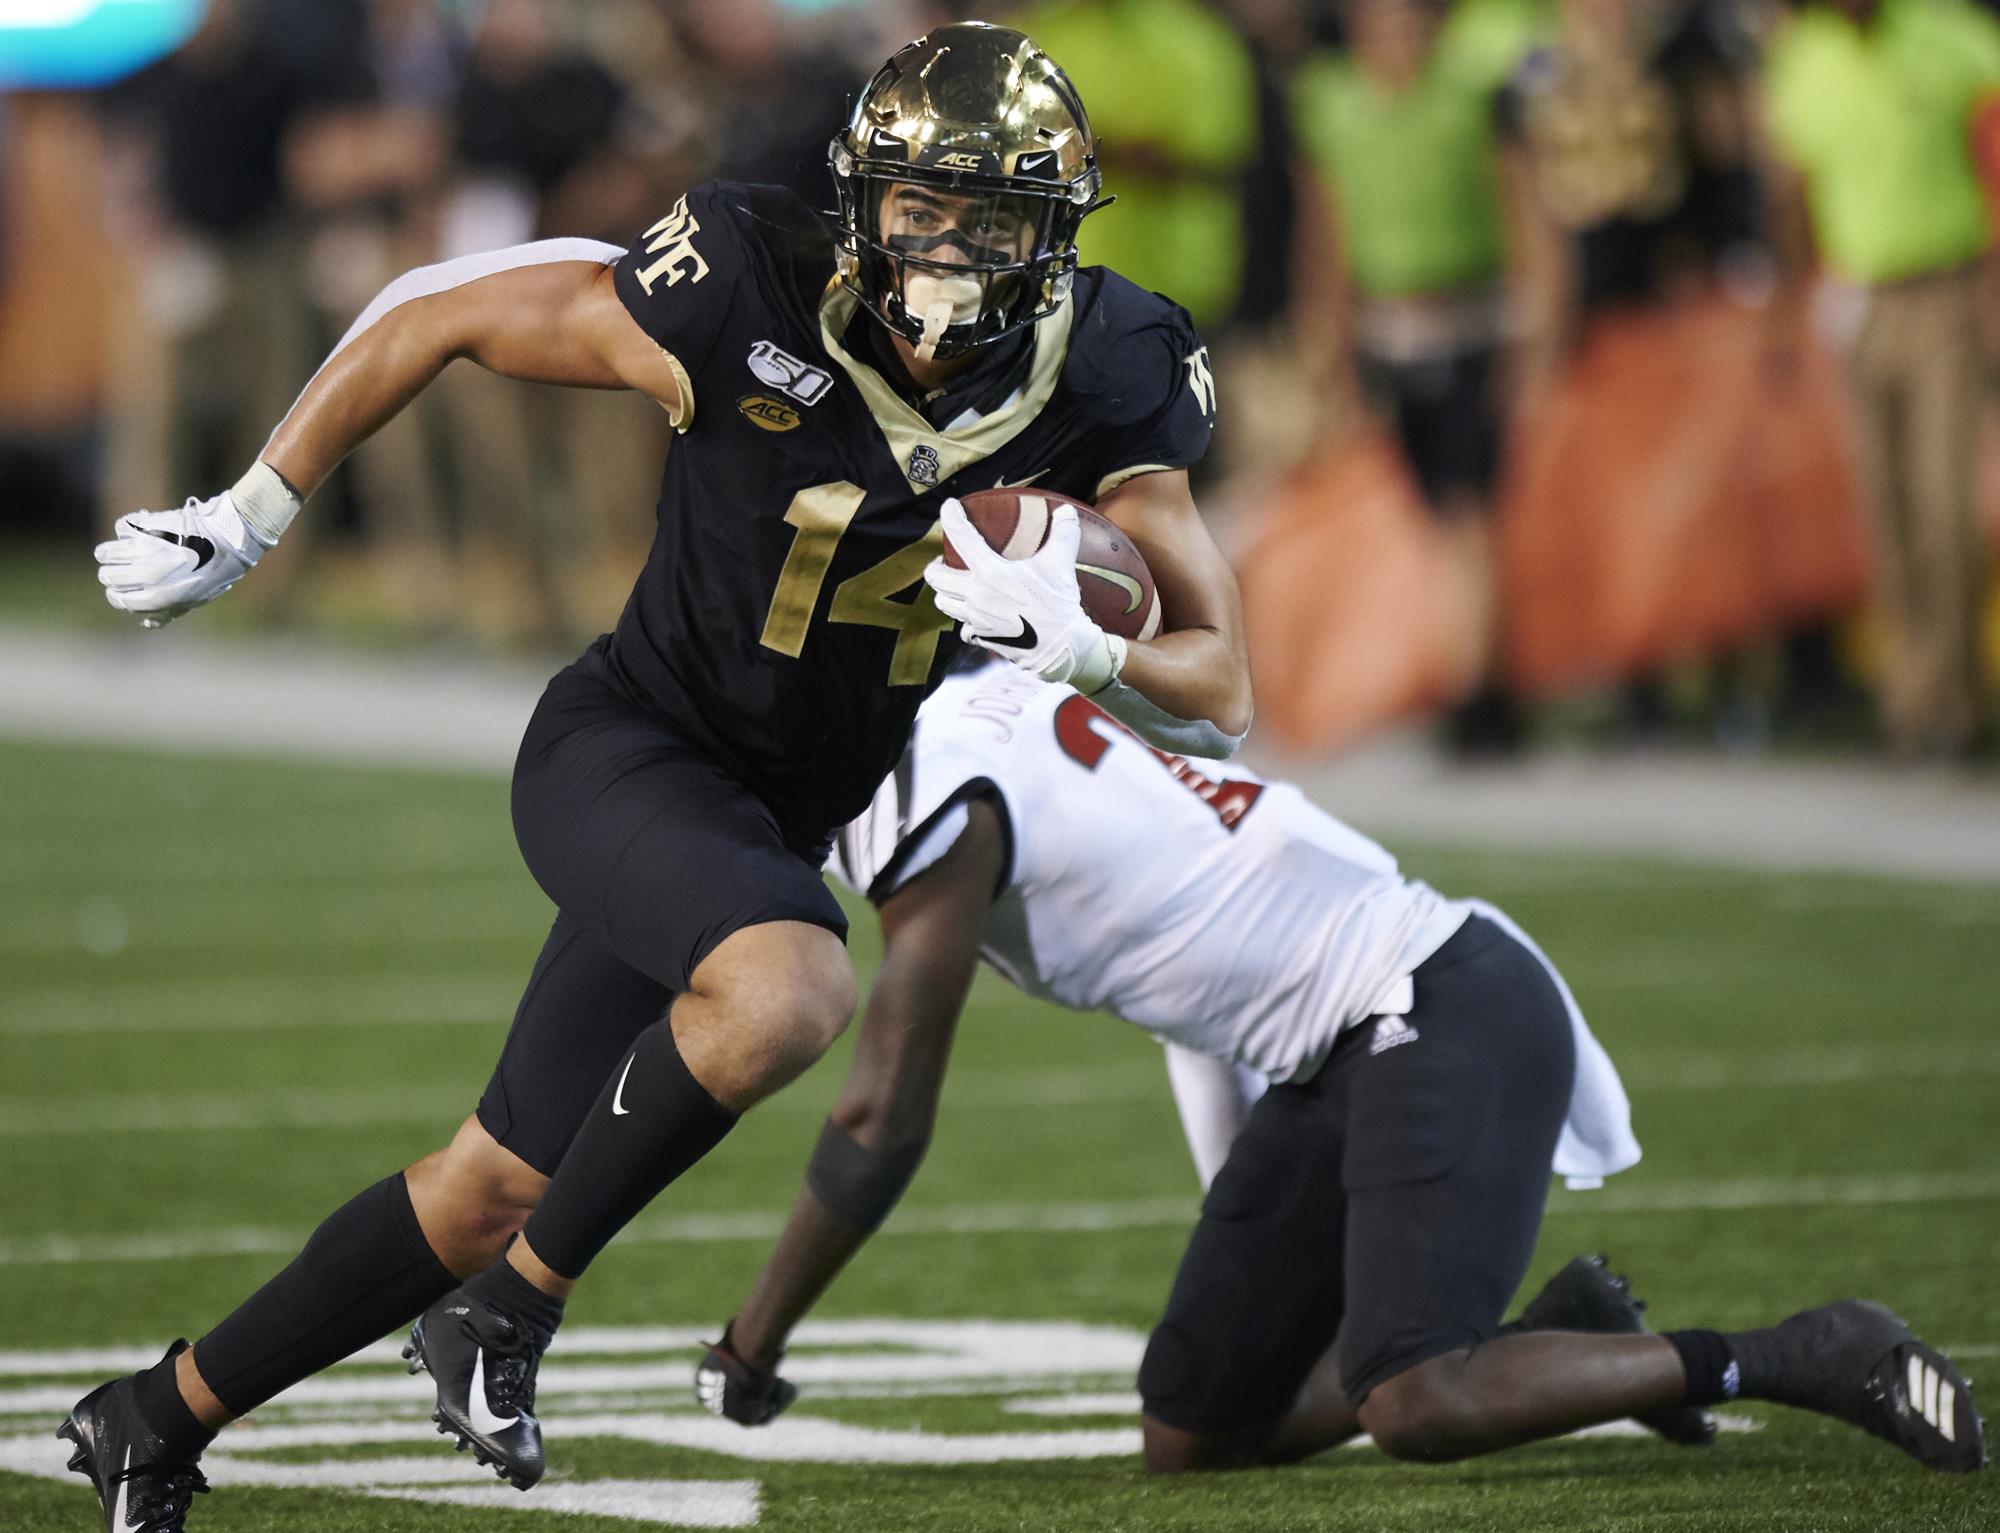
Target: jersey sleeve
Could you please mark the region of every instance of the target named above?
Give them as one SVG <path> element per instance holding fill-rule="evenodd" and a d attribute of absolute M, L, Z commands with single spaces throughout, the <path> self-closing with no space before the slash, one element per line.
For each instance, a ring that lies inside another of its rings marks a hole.
<path fill-rule="evenodd" d="M 1098 464 L 1093 500 L 1102 498 L 1124 482 L 1146 472 L 1191 467 L 1206 454 L 1216 412 L 1216 391 L 1206 348 L 1185 311 L 1161 299 L 1152 300 L 1161 312 L 1116 342 L 1117 385 L 1103 400 L 1102 440 L 1107 444 Z"/>
<path fill-rule="evenodd" d="M 672 363 L 683 402 L 672 424 L 682 432 L 692 425 L 704 375 L 738 292 L 750 279 L 750 252 L 727 184 L 711 183 L 692 190 L 632 243 L 615 267 L 614 288 L 627 311 Z"/>

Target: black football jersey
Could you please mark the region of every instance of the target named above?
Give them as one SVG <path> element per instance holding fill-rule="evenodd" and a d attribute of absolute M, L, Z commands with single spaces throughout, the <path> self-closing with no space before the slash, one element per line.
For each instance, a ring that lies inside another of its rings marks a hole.
<path fill-rule="evenodd" d="M 621 684 L 765 800 L 789 837 L 816 841 L 863 810 L 905 746 L 918 705 L 958 641 L 920 575 L 940 549 L 939 506 L 945 497 L 1003 484 L 1035 484 L 1092 502 L 1137 471 L 1192 465 L 1206 449 L 1215 402 L 1206 354 L 1184 310 L 1098 267 L 1079 272 L 1071 300 L 1037 324 L 1018 390 L 989 412 L 936 428 L 844 343 L 858 300 L 836 282 L 832 224 L 791 192 L 774 187 L 712 182 L 691 192 L 632 246 L 615 270 L 616 291 L 635 320 L 676 363 L 686 399 L 664 470 L 654 545 L 613 636 L 608 656 Z"/>

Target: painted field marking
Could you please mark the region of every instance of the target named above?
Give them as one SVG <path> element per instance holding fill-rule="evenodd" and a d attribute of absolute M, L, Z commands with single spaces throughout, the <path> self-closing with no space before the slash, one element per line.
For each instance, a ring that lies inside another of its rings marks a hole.
<path fill-rule="evenodd" d="M 1550 1216 L 1914 1204 L 2000 1199 L 2000 1170 L 1851 1177 L 1779 1177 L 1643 1183 L 1582 1193 L 1554 1192 L 1549 1205 Z M 888 1236 L 1071 1233 L 1191 1226 L 1199 1207 L 1194 1197 L 1166 1197 L 1128 1201 L 967 1204 L 899 1209 L 880 1233 Z M 292 1254 L 303 1244 L 307 1232 L 295 1228 L 257 1226 L 112 1235 L 0 1236 L 0 1266 L 60 1266 L 94 1262 L 135 1263 L 256 1254 Z M 788 1214 L 773 1210 L 642 1218 L 618 1237 L 622 1244 L 689 1244 L 771 1240 L 783 1229 Z"/>
<path fill-rule="evenodd" d="M 761 1489 L 755 1480 L 567 1479 L 560 1474 L 525 1498 L 431 1442 L 426 1420 L 371 1411 L 365 1419 L 325 1419 L 324 1409 L 365 1399 L 406 1400 L 420 1409 L 433 1399 L 428 1382 L 381 1368 L 395 1350 L 385 1343 L 294 1389 L 221 1437 L 203 1463 L 217 1488 L 242 1485 L 339 1491 L 436 1504 L 521 1512 L 580 1513 L 658 1525 L 746 1528 L 760 1518 Z M 858 1426 L 801 1409 L 754 1434 L 700 1410 L 692 1398 L 692 1362 L 706 1327 L 579 1328 L 573 1339 L 577 1355 L 627 1357 L 624 1367 L 568 1363 L 559 1349 L 543 1372 L 543 1394 L 570 1402 L 560 1415 L 562 1440 L 613 1439 L 763 1462 L 870 1465 L 955 1465 L 1130 1456 L 1140 1448 L 1136 1421 L 1114 1429 L 1035 1426 L 1030 1430 L 964 1433 Z M 1059 1322 L 858 1320 L 806 1323 L 788 1371 L 817 1400 L 888 1379 L 919 1393 L 1014 1395 L 1026 1387 L 1072 1393 L 1080 1384 L 1132 1377 L 1144 1347 L 1143 1334 L 1126 1328 Z M 37 1420 L 35 1431 L 0 1437 L 0 1469 L 66 1481 L 67 1449 Z M 141 1348 L 6 1353 L 0 1366 L 16 1375 L 40 1376 L 152 1354 Z M 75 1384 L 0 1391 L 0 1413 L 60 1413 L 78 1392 Z M 271 1453 L 407 1444 L 426 1440 L 433 1454 L 273 1459 Z M 634 1410 L 603 1410 L 603 1392 L 645 1386 Z"/>

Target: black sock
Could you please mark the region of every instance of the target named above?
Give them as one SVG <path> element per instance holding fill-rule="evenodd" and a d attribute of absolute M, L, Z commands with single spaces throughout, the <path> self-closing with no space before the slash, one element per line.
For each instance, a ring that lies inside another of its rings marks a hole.
<path fill-rule="evenodd" d="M 1685 1405 L 1708 1406 L 1736 1399 L 1743 1392 L 1743 1374 L 1730 1339 L 1713 1330 L 1681 1330 L 1664 1333 L 1664 1339 L 1674 1346 L 1686 1373 L 1688 1389 Z"/>
<path fill-rule="evenodd" d="M 523 1276 L 504 1257 L 463 1284 L 463 1291 L 502 1313 L 519 1320 L 535 1333 L 539 1345 L 545 1349 L 561 1322 L 565 1305 L 562 1299 L 548 1295 Z"/>
<path fill-rule="evenodd" d="M 239 1416 L 410 1321 L 459 1281 L 438 1259 L 417 1221 L 402 1172 L 362 1192 L 327 1218 L 295 1259 L 196 1344 L 196 1365 L 203 1379 L 231 1414 Z"/>
<path fill-rule="evenodd" d="M 215 1430 L 204 1425 L 186 1403 L 180 1391 L 176 1374 L 176 1362 L 182 1347 L 177 1345 L 161 1362 L 139 1372 L 135 1377 L 139 1410 L 147 1425 L 161 1439 L 170 1460 L 192 1462 L 217 1435 Z"/>
<path fill-rule="evenodd" d="M 689 1072 L 678 1051 L 667 1019 L 649 1026 L 593 1106 L 522 1233 L 535 1256 L 558 1274 L 578 1278 L 609 1240 L 663 1190 L 710 1151 L 734 1126 L 737 1116 L 720 1106 Z"/>

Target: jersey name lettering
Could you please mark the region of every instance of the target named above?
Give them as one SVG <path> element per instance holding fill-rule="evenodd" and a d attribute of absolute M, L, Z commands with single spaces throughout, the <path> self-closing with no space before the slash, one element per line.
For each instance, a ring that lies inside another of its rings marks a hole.
<path fill-rule="evenodd" d="M 670 213 L 647 231 L 645 252 L 659 256 L 653 263 L 636 271 L 636 278 L 649 297 L 663 274 L 670 289 L 684 278 L 698 284 L 709 272 L 708 263 L 693 246 L 693 237 L 700 232 L 700 223 L 687 208 L 687 199 L 683 195 Z"/>
<path fill-rule="evenodd" d="M 1079 694 L 1066 699 L 1053 716 L 1057 741 L 1067 756 L 1094 772 L 1113 741 L 1096 727 L 1100 724 L 1140 745 L 1166 768 L 1174 778 L 1211 808 L 1226 829 L 1233 832 L 1261 795 L 1264 784 L 1234 779 L 1211 779 L 1192 766 L 1185 758 L 1149 746 L 1132 731 Z"/>

